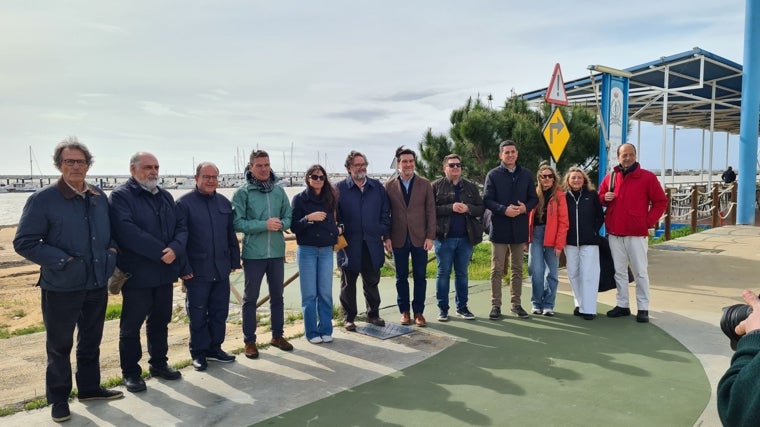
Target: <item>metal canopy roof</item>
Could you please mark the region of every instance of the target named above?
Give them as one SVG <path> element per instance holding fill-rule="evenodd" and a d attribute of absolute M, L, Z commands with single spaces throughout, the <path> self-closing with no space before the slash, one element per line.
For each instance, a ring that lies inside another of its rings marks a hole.
<path fill-rule="evenodd" d="M 624 69 L 632 74 L 629 80 L 629 119 L 661 124 L 663 123 L 663 105 L 667 91 L 667 124 L 690 128 L 711 130 L 711 112 L 714 106 L 714 130 L 738 134 L 740 127 L 741 90 L 742 86 L 742 66 L 734 62 L 699 48 L 695 48 L 689 51 L 666 57 L 647 63 Z M 566 82 L 565 86 L 569 103 L 573 105 L 579 104 L 593 108 L 597 107 L 595 90 L 600 94 L 602 74 L 594 74 L 588 77 Z M 547 89 L 542 89 L 518 95 L 526 100 L 536 102 L 543 101 Z"/>

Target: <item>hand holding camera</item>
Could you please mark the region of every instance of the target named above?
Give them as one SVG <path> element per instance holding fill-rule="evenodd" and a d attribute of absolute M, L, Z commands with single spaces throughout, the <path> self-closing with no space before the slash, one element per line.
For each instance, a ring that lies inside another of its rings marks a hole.
<path fill-rule="evenodd" d="M 725 335 L 730 338 L 731 349 L 736 350 L 736 346 L 740 338 L 747 333 L 760 329 L 760 298 L 753 292 L 749 290 L 744 290 L 742 296 L 746 304 L 737 304 L 725 308 L 720 323 L 721 328 Z"/>

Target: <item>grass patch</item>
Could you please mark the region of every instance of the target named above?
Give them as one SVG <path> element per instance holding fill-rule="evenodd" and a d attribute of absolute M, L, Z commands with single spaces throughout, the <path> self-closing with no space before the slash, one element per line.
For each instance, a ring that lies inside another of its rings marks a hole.
<path fill-rule="evenodd" d="M 0 408 L 0 417 L 8 416 L 13 414 L 17 412 L 14 409 L 10 408 Z"/>
<path fill-rule="evenodd" d="M 0 339 L 7 339 L 16 336 L 28 335 L 31 334 L 45 331 L 44 325 L 38 325 L 34 326 L 31 326 L 12 331 L 9 330 L 7 326 L 1 329 L 0 330 Z"/>
<path fill-rule="evenodd" d="M 21 318 L 25 317 L 27 314 L 24 309 L 18 309 L 14 311 L 13 310 L 12 316 L 14 319 Z"/>
<path fill-rule="evenodd" d="M 107 308 L 106 309 L 105 319 L 106 321 L 120 319 L 122 310 L 122 304 L 108 304 Z"/>
<path fill-rule="evenodd" d="M 48 402 L 47 402 L 46 398 L 40 398 L 31 401 L 24 404 L 23 409 L 27 411 L 31 410 L 44 408 L 44 407 L 48 406 Z"/>
<path fill-rule="evenodd" d="M 301 311 L 289 311 L 291 312 L 286 312 L 285 323 L 289 324 L 293 324 L 298 321 L 303 319 L 303 315 Z"/>

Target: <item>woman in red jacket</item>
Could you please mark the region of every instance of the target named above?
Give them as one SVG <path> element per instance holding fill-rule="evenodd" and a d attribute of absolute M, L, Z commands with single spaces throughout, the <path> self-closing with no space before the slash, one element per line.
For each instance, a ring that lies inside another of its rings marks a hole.
<path fill-rule="evenodd" d="M 551 166 L 544 164 L 539 167 L 537 175 L 537 192 L 539 200 L 538 205 L 531 211 L 529 228 L 531 232 L 529 255 L 529 272 L 532 284 L 532 313 L 553 316 L 558 283 L 558 271 L 559 257 L 566 244 L 566 238 L 569 225 L 566 197 L 564 193 L 560 188 L 556 172 Z"/>

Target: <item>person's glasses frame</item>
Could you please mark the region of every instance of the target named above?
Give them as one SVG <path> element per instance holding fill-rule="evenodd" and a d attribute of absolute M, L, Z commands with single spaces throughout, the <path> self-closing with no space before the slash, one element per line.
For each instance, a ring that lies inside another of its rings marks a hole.
<path fill-rule="evenodd" d="M 325 181 L 326 178 L 325 175 L 310 174 L 309 177 L 311 180 L 320 181 Z"/>
<path fill-rule="evenodd" d="M 540 178 L 545 179 L 554 179 L 554 175 L 552 174 L 539 174 Z"/>
<path fill-rule="evenodd" d="M 449 163 L 446 165 L 450 168 L 461 168 L 463 167 L 462 163 Z"/>
<path fill-rule="evenodd" d="M 62 159 L 61 162 L 65 165 L 71 167 L 78 165 L 82 167 L 86 167 L 89 166 L 89 165 L 86 159 Z"/>

